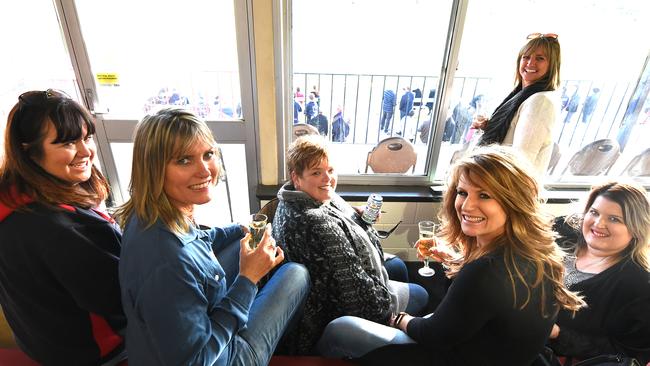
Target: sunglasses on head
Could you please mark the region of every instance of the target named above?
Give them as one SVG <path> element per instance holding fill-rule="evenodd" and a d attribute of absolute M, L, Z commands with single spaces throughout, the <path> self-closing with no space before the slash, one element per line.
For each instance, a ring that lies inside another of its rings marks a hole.
<path fill-rule="evenodd" d="M 63 91 L 55 89 L 48 89 L 44 91 L 29 91 L 24 93 L 19 96 L 19 101 L 25 105 L 32 105 L 40 103 L 46 102 L 51 99 L 71 99 L 71 97 Z"/>
<path fill-rule="evenodd" d="M 542 38 L 548 38 L 557 39 L 558 37 L 558 35 L 554 33 L 532 33 L 527 36 L 528 41 L 529 40 L 531 39 Z"/>

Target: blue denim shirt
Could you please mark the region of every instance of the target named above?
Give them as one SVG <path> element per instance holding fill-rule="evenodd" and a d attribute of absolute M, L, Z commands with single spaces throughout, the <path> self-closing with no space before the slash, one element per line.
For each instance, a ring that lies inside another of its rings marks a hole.
<path fill-rule="evenodd" d="M 184 235 L 177 235 L 168 230 L 161 220 L 145 230 L 136 218 L 132 217 L 124 231 L 119 272 L 123 305 L 128 320 L 126 338 L 129 363 L 135 365 L 213 365 L 222 352 L 228 352 L 222 359 L 227 360 L 232 337 L 246 327 L 249 311 L 257 291 L 256 285 L 245 277 L 237 276 L 231 286 L 227 287 L 224 270 L 213 253 L 232 241 L 243 237 L 243 232 L 238 225 L 202 230 L 194 228 Z"/>

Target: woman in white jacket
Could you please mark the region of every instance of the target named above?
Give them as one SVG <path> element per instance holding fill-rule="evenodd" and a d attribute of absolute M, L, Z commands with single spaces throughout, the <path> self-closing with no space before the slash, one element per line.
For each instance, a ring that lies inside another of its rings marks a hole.
<path fill-rule="evenodd" d="M 560 83 L 560 69 L 561 57 L 560 46 L 557 34 L 549 34 L 533 33 L 528 36 L 528 42 L 522 47 L 517 56 L 516 85 L 514 89 L 501 103 L 495 110 L 490 119 L 480 116 L 474 121 L 473 127 L 483 129 L 484 133 L 479 141 L 479 145 L 498 144 L 512 146 L 522 152 L 531 164 L 538 176 L 542 176 L 546 170 L 552 153 L 552 131 L 558 118 L 560 110 L 560 101 L 555 91 Z"/>

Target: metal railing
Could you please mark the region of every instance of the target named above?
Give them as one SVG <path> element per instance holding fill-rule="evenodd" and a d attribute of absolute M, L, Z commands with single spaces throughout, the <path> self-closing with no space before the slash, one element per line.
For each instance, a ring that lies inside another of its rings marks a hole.
<path fill-rule="evenodd" d="M 342 108 L 344 119 L 349 120 L 350 132 L 343 143 L 352 144 L 376 144 L 385 137 L 397 135 L 399 131 L 406 138 L 415 143 L 422 143 L 418 136 L 421 126 L 432 121 L 431 111 L 435 101 L 435 91 L 438 86 L 438 76 L 412 75 L 345 74 L 323 73 L 293 73 L 293 83 L 305 97 L 302 101 L 303 112 L 299 116 L 299 121 L 309 123 L 304 114 L 309 93 L 315 90 L 318 94 L 318 108 L 329 121 L 328 138 L 332 139 L 332 119 L 338 107 Z M 564 106 L 553 139 L 564 149 L 574 149 L 579 148 L 597 139 L 615 137 L 626 110 L 632 90 L 630 81 L 564 80 L 560 89 Z M 451 116 L 454 106 L 469 107 L 467 102 L 482 94 L 496 106 L 505 95 L 489 95 L 490 85 L 493 79 L 485 77 L 455 77 L 454 82 L 455 88 L 446 119 Z M 379 124 L 382 107 L 383 92 L 388 89 L 393 90 L 396 95 L 397 104 L 387 134 L 381 133 Z M 400 118 L 399 102 L 405 86 L 417 94 L 416 89 L 420 92 L 413 100 L 413 117 Z M 573 102 L 575 108 L 568 109 Z"/>

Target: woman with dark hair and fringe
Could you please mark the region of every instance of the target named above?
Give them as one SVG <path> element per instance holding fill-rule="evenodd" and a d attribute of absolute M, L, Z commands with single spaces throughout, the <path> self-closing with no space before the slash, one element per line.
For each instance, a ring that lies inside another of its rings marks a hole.
<path fill-rule="evenodd" d="M 22 94 L 9 114 L 5 136 L 4 161 L 0 170 L 0 302 L 19 347 L 35 361 L 48 365 L 112 365 L 125 358 L 122 333 L 127 323 L 121 307 L 118 273 L 121 233 L 112 220 L 98 208 L 108 196 L 108 184 L 96 166 L 95 127 L 91 116 L 86 109 L 63 93 L 52 89 L 45 91 L 32 91 Z"/>
<path fill-rule="evenodd" d="M 564 280 L 567 287 L 582 294 L 588 306 L 574 315 L 569 312 L 561 311 L 551 333 L 549 346 L 559 355 L 582 359 L 604 354 L 621 354 L 636 358 L 644 364 L 650 361 L 650 206 L 645 189 L 641 185 L 619 182 L 610 182 L 593 187 L 588 197 L 581 220 L 568 220 L 569 225 L 562 225 L 558 231 L 568 236 L 569 240 L 558 240 L 559 244 L 574 253 L 565 258 L 566 273 Z M 567 229 L 575 225 L 575 233 Z"/>

